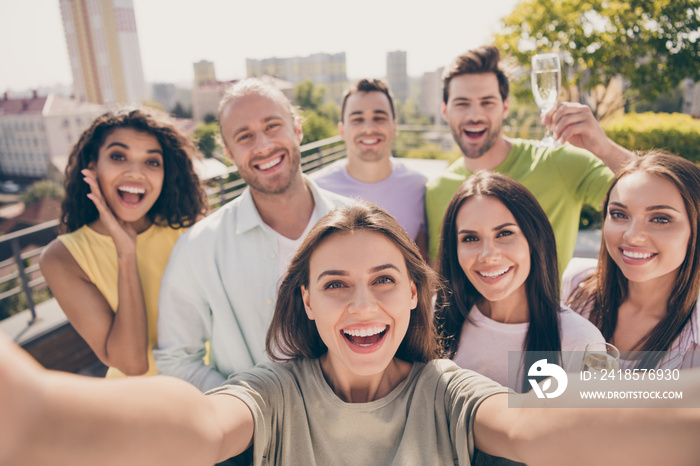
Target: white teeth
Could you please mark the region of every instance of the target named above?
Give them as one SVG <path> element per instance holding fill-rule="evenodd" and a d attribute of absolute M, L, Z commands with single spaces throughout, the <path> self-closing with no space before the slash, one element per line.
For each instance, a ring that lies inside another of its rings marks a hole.
<path fill-rule="evenodd" d="M 494 272 L 488 273 L 490 272 L 477 272 L 481 275 L 487 278 L 494 278 L 502 275 L 506 273 L 510 268 L 511 267 L 507 267 L 502 270 Z"/>
<path fill-rule="evenodd" d="M 370 328 L 357 329 L 347 330 L 342 331 L 347 335 L 355 337 L 365 337 L 375 335 L 380 333 L 386 330 L 387 326 L 386 325 L 382 326 L 378 326 Z"/>
<path fill-rule="evenodd" d="M 361 143 L 370 145 L 375 144 L 379 142 L 379 139 L 364 139 L 360 141 Z"/>
<path fill-rule="evenodd" d="M 622 254 L 625 256 L 635 259 L 644 259 L 652 257 L 655 254 L 649 253 L 644 253 L 622 250 Z"/>
<path fill-rule="evenodd" d="M 258 168 L 262 170 L 266 170 L 273 167 L 277 165 L 281 162 L 282 158 L 283 157 L 279 157 L 274 159 L 267 163 L 258 165 Z"/>
<path fill-rule="evenodd" d="M 120 191 L 122 191 L 134 194 L 142 194 L 146 193 L 144 188 L 129 186 L 119 186 L 117 189 Z"/>

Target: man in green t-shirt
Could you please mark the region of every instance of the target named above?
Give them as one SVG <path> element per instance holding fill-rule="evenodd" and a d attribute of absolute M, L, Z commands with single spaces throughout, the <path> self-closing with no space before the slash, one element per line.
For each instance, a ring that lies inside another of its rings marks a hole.
<path fill-rule="evenodd" d="M 500 54 L 496 47 L 484 46 L 465 53 L 456 58 L 443 74 L 443 92 L 442 115 L 450 127 L 453 138 L 463 152 L 463 157 L 454 162 L 443 174 L 427 183 L 425 196 L 430 260 L 437 261 L 443 217 L 447 205 L 461 183 L 478 170 L 490 170 L 507 175 L 525 185 L 538 200 L 549 218 L 555 233 L 561 273 L 573 254 L 577 236 L 580 212 L 584 203 L 599 209 L 615 172 L 632 157 L 631 153 L 609 139 L 587 106 L 573 103 L 559 103 L 543 117 L 543 123 L 550 126 L 555 138 L 564 144 L 554 147 L 538 147 L 538 141 L 506 138 L 502 133 L 502 124 L 509 111 L 509 85 L 507 76 L 499 66 Z"/>

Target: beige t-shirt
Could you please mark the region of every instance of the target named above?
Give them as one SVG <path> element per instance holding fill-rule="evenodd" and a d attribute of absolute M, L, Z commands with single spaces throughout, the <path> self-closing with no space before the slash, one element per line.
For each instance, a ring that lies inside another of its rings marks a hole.
<path fill-rule="evenodd" d="M 414 364 L 408 377 L 384 398 L 366 403 L 346 403 L 339 399 L 325 381 L 317 359 L 301 359 L 282 364 L 264 363 L 248 371 L 232 375 L 224 385 L 207 393 L 225 393 L 238 397 L 248 405 L 254 417 L 254 465 L 310 465 L 469 465 L 474 449 L 473 422 L 477 407 L 487 396 L 508 391 L 496 383 L 472 371 L 460 369 L 452 361 L 442 360 Z"/>

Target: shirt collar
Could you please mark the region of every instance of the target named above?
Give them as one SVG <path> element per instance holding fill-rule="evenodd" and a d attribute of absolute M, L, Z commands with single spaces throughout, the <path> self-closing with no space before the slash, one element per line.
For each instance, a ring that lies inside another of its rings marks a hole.
<path fill-rule="evenodd" d="M 246 187 L 238 200 L 238 209 L 237 234 L 243 233 L 258 227 L 262 227 L 265 225 L 256 207 L 249 187 Z M 326 212 L 330 210 L 332 206 L 321 194 L 317 185 L 305 175 L 302 175 L 305 183 L 310 190 L 314 201 L 314 209 L 312 213 L 312 221 L 315 223 L 320 217 L 319 212 Z"/>

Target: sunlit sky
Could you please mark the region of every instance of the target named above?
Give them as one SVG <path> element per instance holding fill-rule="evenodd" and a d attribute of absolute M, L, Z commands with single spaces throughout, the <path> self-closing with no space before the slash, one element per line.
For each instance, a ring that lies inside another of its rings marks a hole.
<path fill-rule="evenodd" d="M 253 58 L 305 56 L 315 53 L 346 53 L 347 78 L 384 77 L 386 72 L 386 52 L 396 50 L 406 50 L 409 76 L 418 76 L 443 66 L 463 51 L 489 42 L 492 33 L 497 30 L 500 18 L 510 13 L 519 0 L 431 0 L 419 2 L 391 0 L 358 0 L 339 2 L 328 0 L 133 0 L 146 82 L 188 83 L 193 80 L 193 63 L 203 59 L 214 62 L 218 80 L 245 78 L 245 59 Z M 0 92 L 9 91 L 15 92 L 59 84 L 70 85 L 72 80 L 58 0 L 0 0 L 0 17 L 4 20 L 0 31 Z"/>

